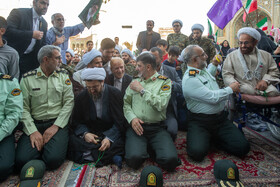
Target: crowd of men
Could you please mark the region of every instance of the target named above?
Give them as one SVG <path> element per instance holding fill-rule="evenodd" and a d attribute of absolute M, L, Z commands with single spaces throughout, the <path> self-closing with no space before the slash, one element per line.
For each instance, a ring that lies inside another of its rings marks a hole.
<path fill-rule="evenodd" d="M 136 58 L 129 49 L 121 49 L 118 36 L 114 40 L 105 37 L 101 42 L 100 49 L 93 49 L 93 41 L 87 41 L 87 51 L 80 60 L 68 46 L 68 38 L 81 32 L 85 27 L 82 23 L 72 27 L 64 27 L 64 17 L 59 12 L 51 16 L 53 26 L 48 31 L 46 20 L 42 17 L 47 11 L 50 0 L 33 0 L 33 8 L 13 9 L 6 20 L 0 16 L 0 85 L 2 89 L 0 95 L 0 181 L 4 180 L 13 172 L 20 172 L 24 165 L 35 159 L 43 160 L 47 169 L 52 170 L 58 168 L 66 158 L 78 163 L 96 162 L 97 167 L 114 163 L 121 169 L 123 158 L 129 167 L 136 169 L 140 167 L 146 158 L 152 157 L 164 170 L 173 171 L 181 164 L 174 143 L 179 129 L 187 129 L 187 152 L 190 159 L 201 162 L 207 154 L 212 142 L 220 148 L 233 155 L 243 157 L 249 152 L 250 146 L 245 136 L 226 116 L 225 103 L 233 93 L 244 93 L 256 95 L 280 96 L 275 86 L 280 83 L 277 65 L 270 54 L 256 47 L 262 37 L 256 29 L 247 27 L 238 30 L 239 49 L 229 54 L 223 63 L 222 73 L 225 86 L 220 88 L 216 80 L 217 71 L 223 60 L 216 52 L 214 43 L 206 37 L 202 37 L 205 28 L 200 24 L 192 25 L 192 33 L 189 37 L 181 33 L 182 21 L 177 19 L 171 23 L 175 33 L 168 35 L 167 40 L 161 39 L 160 34 L 153 31 L 154 21 L 147 20 L 147 30 L 140 32 L 136 44 L 140 53 Z M 15 130 L 23 131 L 15 149 L 13 133 Z"/>

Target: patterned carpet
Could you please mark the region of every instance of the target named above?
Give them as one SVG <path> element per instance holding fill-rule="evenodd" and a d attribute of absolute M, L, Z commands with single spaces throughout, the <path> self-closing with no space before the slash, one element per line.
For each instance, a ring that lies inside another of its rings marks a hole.
<path fill-rule="evenodd" d="M 164 180 L 164 186 L 217 186 L 213 174 L 213 168 L 215 161 L 222 159 L 228 159 L 233 161 L 238 166 L 241 180 L 245 186 L 280 186 L 280 146 L 268 140 L 248 129 L 244 129 L 244 133 L 251 144 L 251 150 L 247 156 L 242 159 L 229 155 L 222 151 L 217 150 L 213 148 L 203 162 L 198 163 L 189 159 L 186 153 L 186 132 L 179 132 L 176 142 L 179 157 L 182 161 L 182 165 L 176 168 L 176 172 L 168 173 L 163 170 Z M 44 175 L 43 184 L 42 186 L 47 186 L 52 187 L 61 186 L 74 187 L 79 179 L 82 187 L 89 186 L 131 187 L 136 186 L 140 178 L 140 173 L 144 166 L 149 165 L 157 165 L 150 159 L 144 163 L 143 167 L 136 171 L 127 167 L 126 163 L 122 164 L 124 169 L 120 170 L 114 165 L 100 168 L 96 168 L 92 166 L 87 166 L 84 170 L 84 176 L 80 177 L 83 166 L 67 161 L 57 170 L 51 172 L 49 171 Z M 10 176 L 4 183 L 0 184 L 1 187 L 12 187 L 17 185 L 19 181 L 19 176 Z"/>
<path fill-rule="evenodd" d="M 251 150 L 247 156 L 243 159 L 232 156 L 222 151 L 212 149 L 208 156 L 204 160 L 203 162 L 197 163 L 189 159 L 186 153 L 186 137 L 185 139 L 186 132 L 179 132 L 176 144 L 179 156 L 182 161 L 182 165 L 176 168 L 176 172 L 170 173 L 163 171 L 164 177 L 164 186 L 216 186 L 215 179 L 213 175 L 213 167 L 216 160 L 225 159 L 231 160 L 238 166 L 241 180 L 245 186 L 275 186 L 280 185 L 280 146 L 273 143 L 267 140 L 248 129 L 244 129 L 245 135 L 251 143 Z M 93 167 L 88 167 L 86 173 L 83 178 L 82 184 L 81 186 L 118 186 L 126 187 L 137 186 L 140 176 L 141 171 L 145 165 L 157 165 L 149 159 L 144 163 L 143 167 L 136 171 L 129 168 L 124 163 L 122 171 L 113 165 L 96 169 Z M 73 186 L 73 179 L 72 182 L 69 186 Z M 69 179 L 67 179 L 68 183 Z"/>

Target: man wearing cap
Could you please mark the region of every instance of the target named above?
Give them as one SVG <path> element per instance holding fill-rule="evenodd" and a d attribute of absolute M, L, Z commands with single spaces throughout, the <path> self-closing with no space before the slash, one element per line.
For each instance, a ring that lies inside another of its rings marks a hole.
<path fill-rule="evenodd" d="M 238 92 L 240 84 L 238 82 L 234 82 L 224 89 L 220 89 L 216 81 L 215 77 L 217 66 L 219 63 L 216 58 L 213 59 L 212 66 L 208 69 L 206 69 L 207 62 L 206 64 L 207 55 L 199 45 L 190 45 L 185 49 L 185 53 L 183 55 L 184 63 L 188 64 L 188 69 L 184 75 L 182 84 L 183 92 L 189 112 L 189 118 L 187 138 L 187 152 L 189 157 L 196 161 L 202 161 L 205 156 L 207 155 L 210 148 L 210 144 L 211 140 L 218 145 L 224 150 L 231 154 L 241 157 L 245 156 L 249 152 L 250 146 L 244 135 L 232 122 L 228 120 L 226 115 L 224 112 L 225 102 L 233 92 Z M 221 61 L 221 57 L 218 57 Z"/>
<path fill-rule="evenodd" d="M 161 37 L 159 33 L 153 31 L 154 26 L 154 22 L 153 20 L 149 20 L 146 22 L 146 26 L 147 30 L 145 31 L 140 32 L 137 39 L 136 45 L 140 53 L 143 51 L 149 51 L 151 48 L 156 46 L 156 42 L 160 39 L 161 39 Z"/>
<path fill-rule="evenodd" d="M 172 26 L 175 33 L 173 33 L 169 34 L 167 38 L 168 46 L 175 46 L 179 47 L 181 51 L 187 46 L 188 40 L 188 36 L 185 35 L 181 33 L 181 29 L 183 26 L 183 24 L 181 20 L 177 19 L 172 22 Z"/>
<path fill-rule="evenodd" d="M 118 89 L 103 83 L 106 76 L 105 68 L 87 68 L 82 73 L 82 79 L 85 81 L 86 87 L 77 97 L 75 101 L 75 106 L 73 112 L 73 122 L 71 126 L 74 134 L 70 136 L 69 151 L 69 156 L 74 162 L 83 163 L 94 161 L 100 166 L 112 163 L 113 159 L 116 160 L 116 154 L 121 160 L 121 157 L 124 153 L 124 143 L 122 139 L 122 133 L 124 133 L 125 127 L 125 120 L 122 109 L 123 101 L 121 93 Z M 120 167 L 121 167 L 121 163 L 115 163 Z M 97 161 L 99 157 L 102 160 Z M 97 156 L 99 155 L 104 155 L 101 157 Z"/>
<path fill-rule="evenodd" d="M 71 49 L 67 49 L 65 54 L 66 58 L 66 64 L 63 63 L 59 66 L 62 68 L 63 68 L 68 71 L 69 75 L 70 78 L 74 77 L 73 76 L 74 71 L 75 73 L 74 65 L 72 63 L 74 59 L 75 55 L 73 50 Z"/>
<path fill-rule="evenodd" d="M 178 124 L 177 119 L 178 115 L 177 110 L 177 102 L 176 98 L 178 94 L 182 94 L 182 82 L 175 69 L 175 68 L 166 65 L 161 63 L 162 59 L 162 50 L 157 47 L 152 47 L 150 51 L 155 57 L 156 58 L 157 70 L 158 73 L 167 77 L 172 80 L 171 86 L 172 84 L 171 98 L 170 100 L 167 108 L 166 119 L 164 122 L 167 126 L 167 130 L 170 134 L 173 140 L 175 140 L 177 136 L 178 128 Z"/>
<path fill-rule="evenodd" d="M 21 116 L 22 110 L 23 109 L 22 102 L 23 102 L 21 90 L 17 79 L 13 78 L 9 75 L 5 75 L 0 72 L 0 86 L 1 90 L 0 97 L 0 183 L 3 181 L 12 173 L 14 165 L 15 155 L 15 141 L 12 132 L 17 125 Z"/>
<path fill-rule="evenodd" d="M 194 24 L 191 29 L 192 30 L 192 34 L 190 35 L 188 45 L 198 45 L 204 50 L 208 57 L 207 62 L 208 65 L 210 62 L 216 54 L 216 52 L 215 47 L 210 39 L 206 37 L 202 37 L 202 36 L 204 29 L 203 25 L 199 24 Z"/>
<path fill-rule="evenodd" d="M 73 108 L 74 102 L 74 98 L 72 89 L 72 85 L 66 70 L 58 68 L 61 61 L 61 57 L 60 48 L 52 45 L 46 45 L 39 50 L 38 57 L 40 64 L 39 68 L 24 74 L 20 84 L 23 95 L 23 109 L 22 120 L 24 133 L 19 139 L 16 151 L 16 169 L 21 169 L 24 164 L 33 159 L 42 159 L 45 163 L 48 169 L 57 169 L 65 160 L 68 142 L 68 131 L 67 124 Z"/>
<path fill-rule="evenodd" d="M 68 48 L 68 42 L 70 37 L 73 36 L 74 36 L 82 32 L 84 32 L 83 31 L 85 27 L 83 23 L 81 23 L 77 25 L 69 27 L 64 27 L 65 23 L 65 21 L 64 16 L 60 13 L 56 13 L 51 16 L 51 21 L 53 25 L 47 32 L 46 37 L 46 43 L 50 45 L 53 45 L 61 47 L 62 63 L 65 64 L 67 63 L 65 56 L 66 51 Z"/>
<path fill-rule="evenodd" d="M 78 82 L 78 83 L 84 87 L 86 86 L 84 81 L 82 80 L 81 75 L 84 69 L 85 70 L 86 68 L 103 67 L 102 59 L 102 55 L 101 52 L 95 49 L 92 49 L 91 51 L 83 55 L 81 63 L 82 63 L 87 67 L 78 71 L 73 74 L 73 79 Z"/>
<path fill-rule="evenodd" d="M 132 80 L 132 77 L 129 75 L 125 73 L 125 66 L 124 62 L 121 58 L 117 57 L 113 57 L 110 62 L 110 66 L 112 73 L 113 74 L 108 75 L 108 76 L 105 81 L 106 84 L 113 86 L 122 92 L 122 97 L 123 97 L 127 88 Z"/>
<path fill-rule="evenodd" d="M 239 41 L 239 49 L 229 54 L 226 59 L 224 63 L 222 73 L 225 85 L 227 86 L 233 82 L 239 82 L 241 86 L 240 87 L 240 92 L 243 93 L 253 95 L 260 95 L 275 96 L 280 95 L 278 90 L 274 85 L 280 82 L 279 75 L 279 71 L 277 65 L 272 57 L 268 52 L 261 50 L 256 47 L 261 36 L 257 30 L 249 27 L 245 27 L 240 29 L 237 34 Z"/>
<path fill-rule="evenodd" d="M 146 52 L 137 57 L 137 69 L 139 72 L 140 77 L 134 80 L 127 89 L 124 99 L 124 115 L 130 125 L 126 132 L 125 157 L 127 165 L 135 169 L 139 168 L 151 152 L 148 153 L 148 147 L 155 153 L 155 161 L 162 167 L 167 170 L 172 171 L 180 164 L 178 158 L 176 150 L 171 137 L 163 123 L 166 118 L 166 111 L 171 94 L 171 80 L 164 76 L 157 73 L 157 66 L 155 57 L 148 52 Z"/>
<path fill-rule="evenodd" d="M 126 48 L 127 49 L 122 50 L 121 52 L 121 56 L 125 64 L 127 64 L 130 60 L 135 58 L 131 51 L 130 50 Z"/>
<path fill-rule="evenodd" d="M 136 58 L 134 56 L 132 53 L 129 49 L 125 49 L 121 52 L 121 56 L 124 62 L 125 66 L 125 72 L 129 75 L 133 77 L 137 75 L 136 66 L 132 65 L 134 64 L 128 63 Z"/>

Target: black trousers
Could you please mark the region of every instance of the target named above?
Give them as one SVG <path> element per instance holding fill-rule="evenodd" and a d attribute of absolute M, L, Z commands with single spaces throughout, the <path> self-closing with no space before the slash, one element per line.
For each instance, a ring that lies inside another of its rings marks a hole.
<path fill-rule="evenodd" d="M 15 159 L 15 143 L 13 133 L 12 135 L 5 137 L 0 143 L 0 182 L 5 180 L 13 171 Z"/>
<path fill-rule="evenodd" d="M 39 152 L 36 147 L 32 148 L 30 137 L 25 134 L 25 133 L 20 137 L 16 150 L 16 170 L 19 171 L 23 166 L 25 164 L 29 161 L 35 159 L 42 159 L 45 163 L 47 167 L 47 169 L 54 170 L 52 169 L 57 169 L 64 161 L 66 157 L 69 137 L 68 134 L 68 127 L 64 127 L 63 129 L 59 129 L 55 135 L 50 139 L 48 143 L 44 145 L 43 149 Z M 45 123 L 36 124 L 36 126 L 39 132 L 43 135 L 46 129 L 53 125 L 54 121 L 55 120 L 52 120 Z"/>
<path fill-rule="evenodd" d="M 208 115 L 206 114 L 196 114 L 190 112 L 190 120 L 188 124 L 187 141 L 187 150 L 188 156 L 197 161 L 201 161 L 207 154 L 210 147 L 210 141 L 213 140 L 220 147 L 227 152 L 236 156 L 240 157 L 244 156 L 249 152 L 250 148 L 249 142 L 247 140 L 244 135 L 232 122 L 228 120 L 225 113 Z"/>

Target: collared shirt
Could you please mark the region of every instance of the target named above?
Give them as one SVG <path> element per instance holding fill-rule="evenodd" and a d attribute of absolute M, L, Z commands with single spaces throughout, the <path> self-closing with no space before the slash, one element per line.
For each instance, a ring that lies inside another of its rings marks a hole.
<path fill-rule="evenodd" d="M 115 87 L 121 91 L 122 87 L 122 79 L 124 78 L 118 79 L 114 77 L 114 87 Z"/>
<path fill-rule="evenodd" d="M 193 67 L 188 66 L 188 70 L 186 71 L 184 76 L 182 85 L 183 89 L 183 93 L 189 110 L 194 113 L 213 114 L 219 113 L 224 110 L 225 102 L 229 95 L 233 93 L 232 89 L 229 86 L 223 89 L 219 89 L 219 87 L 216 81 L 214 76 L 216 72 L 216 66 L 211 66 L 208 71 L 205 67 L 203 70 L 197 69 Z"/>
<path fill-rule="evenodd" d="M 7 74 L 18 79 L 19 77 L 19 56 L 17 51 L 13 48 L 7 45 L 7 41 L 3 39 L 2 39 L 4 44 L 1 48 L 0 46 L 0 72 L 4 74 Z"/>
<path fill-rule="evenodd" d="M 39 29 L 40 17 L 37 13 L 34 8 L 32 8 L 33 20 L 33 31 L 38 31 Z M 34 38 L 33 37 L 30 44 L 24 53 L 27 54 L 33 51 L 33 49 L 36 43 L 36 39 Z"/>
<path fill-rule="evenodd" d="M 62 63 L 66 64 L 66 59 L 65 55 L 67 48 L 68 50 L 68 45 L 69 37 L 74 36 L 80 33 L 84 30 L 85 27 L 82 23 L 77 25 L 69 27 L 64 27 L 63 30 L 63 34 L 57 35 L 58 37 L 62 37 L 60 36 L 64 35 L 65 39 L 63 43 L 57 46 L 61 48 Z M 46 38 L 46 43 L 50 45 L 52 45 L 56 40 L 56 35 L 54 31 L 53 32 L 53 27 L 47 31 Z"/>
<path fill-rule="evenodd" d="M 0 124 L 0 142 L 6 137 L 11 134 L 13 130 L 17 125 L 21 116 L 23 107 L 22 104 L 23 100 L 22 99 L 22 94 L 17 79 L 13 79 L 6 75 L 4 75 L 0 73 Z"/>
<path fill-rule="evenodd" d="M 22 89 L 23 97 L 23 107 L 24 107 L 21 121 L 25 124 L 23 130 L 27 135 L 29 135 L 38 130 L 34 123 L 34 120 L 45 120 L 56 119 L 54 124 L 62 128 L 64 128 L 67 124 L 73 108 L 74 102 L 74 97 L 72 89 L 72 85 L 66 70 L 60 68 L 54 71 L 48 78 L 44 73 L 40 67 L 35 70 L 29 72 L 23 75 L 20 85 Z"/>
<path fill-rule="evenodd" d="M 156 72 L 153 76 L 146 80 L 143 80 L 140 78 L 135 79 L 140 82 L 140 84 L 144 87 L 145 91 L 142 97 L 139 92 L 133 91 L 129 86 L 126 90 L 126 93 L 124 97 L 124 113 L 125 117 L 130 124 L 134 118 L 138 118 L 147 123 L 157 123 L 166 119 L 166 110 L 169 100 L 171 96 L 171 80 L 166 77 L 160 75 Z"/>

